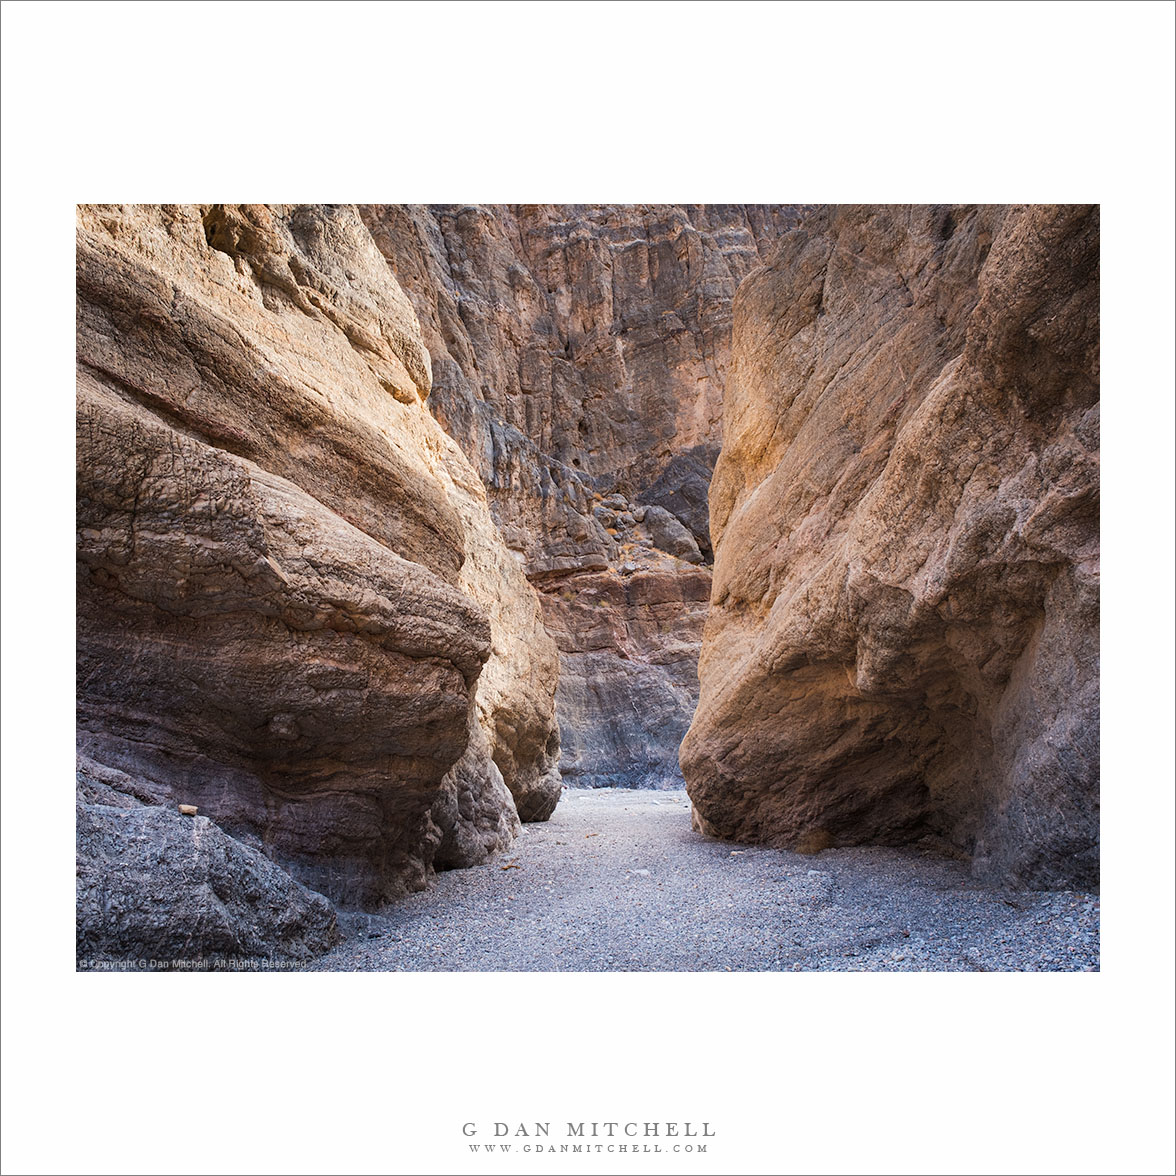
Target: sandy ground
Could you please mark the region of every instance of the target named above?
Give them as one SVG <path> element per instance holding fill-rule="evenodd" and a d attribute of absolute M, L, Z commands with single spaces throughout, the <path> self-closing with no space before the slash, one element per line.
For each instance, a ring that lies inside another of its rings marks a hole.
<path fill-rule="evenodd" d="M 1099 898 L 1086 893 L 1009 891 L 978 886 L 963 863 L 920 849 L 833 849 L 811 856 L 715 841 L 692 832 L 685 793 L 568 789 L 550 822 L 526 826 L 512 850 L 482 866 L 441 874 L 434 887 L 377 916 L 345 916 L 346 943 L 309 966 L 316 970 L 474 971 L 892 971 L 1097 970 L 1099 963 Z"/>

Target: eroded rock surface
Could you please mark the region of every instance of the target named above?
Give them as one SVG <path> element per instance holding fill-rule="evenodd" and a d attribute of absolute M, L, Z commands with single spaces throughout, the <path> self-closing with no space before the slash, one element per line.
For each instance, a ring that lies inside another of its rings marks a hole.
<path fill-rule="evenodd" d="M 148 781 L 169 801 L 193 803 L 227 833 L 258 846 L 300 880 L 340 902 L 370 906 L 424 883 L 440 847 L 444 865 L 469 864 L 510 843 L 519 818 L 544 816 L 558 799 L 557 652 L 542 625 L 537 597 L 492 524 L 480 478 L 423 406 L 432 375 L 416 316 L 354 208 L 307 206 L 93 206 L 78 211 L 78 723 L 80 748 L 100 764 Z"/>
<path fill-rule="evenodd" d="M 76 815 L 77 881 L 77 953 L 79 968 L 93 969 L 110 960 L 154 971 L 194 964 L 217 968 L 233 961 L 255 965 L 312 959 L 340 941 L 334 909 L 326 898 L 303 887 L 259 850 L 230 837 L 204 815 L 185 816 L 148 785 L 82 757 L 79 764 Z"/>
<path fill-rule="evenodd" d="M 748 278 L 736 299 L 733 372 L 724 403 L 724 441 L 710 493 L 710 525 L 718 556 L 701 663 L 702 698 L 680 756 L 700 828 L 727 838 L 804 848 L 940 836 L 971 855 L 977 872 L 1032 886 L 1091 885 L 1097 880 L 1099 748 L 1099 561 L 1098 208 L 1036 207 L 842 208 L 810 215 L 782 239 L 771 263 Z"/>
<path fill-rule="evenodd" d="M 798 210 L 780 205 L 363 206 L 361 214 L 419 315 L 434 371 L 429 407 L 460 445 L 485 483 L 493 513 L 506 541 L 542 594 L 546 624 L 560 647 L 563 666 L 558 708 L 564 751 L 561 770 L 577 782 L 650 784 L 680 781 L 676 751 L 697 699 L 696 664 L 705 600 L 698 568 L 711 558 L 706 495 L 720 440 L 722 398 L 729 362 L 732 300 L 741 278 L 763 262 L 778 235 L 796 222 Z M 648 604 L 647 577 L 658 583 L 656 607 Z"/>
<path fill-rule="evenodd" d="M 697 698 L 697 659 L 710 589 L 709 569 L 677 566 L 673 561 L 655 559 L 628 572 L 587 572 L 567 577 L 545 595 L 547 623 L 561 650 L 561 674 L 558 697 L 562 744 L 562 773 L 570 785 L 641 787 L 681 787 L 680 777 L 668 755 L 681 743 Z"/>

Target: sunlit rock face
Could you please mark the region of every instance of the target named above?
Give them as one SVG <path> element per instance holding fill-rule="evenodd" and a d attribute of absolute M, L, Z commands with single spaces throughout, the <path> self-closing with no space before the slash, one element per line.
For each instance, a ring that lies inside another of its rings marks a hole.
<path fill-rule="evenodd" d="M 78 726 L 80 747 L 95 764 L 141 782 L 160 803 L 183 802 L 334 900 L 369 907 L 425 882 L 434 865 L 466 865 L 510 844 L 520 820 L 549 816 L 559 796 L 558 734 L 553 714 L 559 656 L 541 621 L 538 598 L 492 523 L 482 481 L 425 407 L 432 371 L 415 313 L 353 206 L 85 206 L 78 209 Z"/>
<path fill-rule="evenodd" d="M 794 847 L 907 841 L 932 833 L 971 855 L 977 873 L 1034 886 L 1090 885 L 1097 881 L 1099 752 L 1099 220 L 1097 207 L 845 207 L 813 213 L 782 237 L 771 262 L 746 279 L 736 299 L 733 355 L 724 403 L 723 446 L 710 491 L 710 527 L 717 558 L 700 668 L 701 701 L 680 755 L 699 828 L 727 838 Z"/>
<path fill-rule="evenodd" d="M 709 588 L 710 538 L 706 497 L 721 438 L 722 400 L 729 369 L 732 301 L 740 280 L 765 261 L 778 236 L 797 223 L 798 209 L 784 206 L 710 205 L 363 206 L 364 220 L 417 311 L 434 372 L 429 408 L 460 445 L 486 485 L 491 509 L 507 543 L 542 594 L 545 624 L 559 645 L 562 667 L 558 702 L 564 778 L 571 784 L 681 785 L 677 751 L 697 700 L 697 657 Z"/>

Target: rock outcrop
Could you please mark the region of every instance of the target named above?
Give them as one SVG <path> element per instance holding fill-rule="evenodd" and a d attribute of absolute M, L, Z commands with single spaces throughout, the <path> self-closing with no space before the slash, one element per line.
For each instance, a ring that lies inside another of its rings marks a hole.
<path fill-rule="evenodd" d="M 697 701 L 696 666 L 711 549 L 707 518 L 707 491 L 718 448 L 730 343 L 732 298 L 742 277 L 761 264 L 779 233 L 796 223 L 797 210 L 777 205 L 363 206 L 362 216 L 417 311 L 433 367 L 430 409 L 462 448 L 481 477 L 503 537 L 542 594 L 545 620 L 561 651 L 562 671 L 558 703 L 565 778 L 579 784 L 680 784 L 677 748 Z"/>
<path fill-rule="evenodd" d="M 467 865 L 510 843 L 519 820 L 548 816 L 560 790 L 554 703 L 559 661 L 532 589 L 493 525 L 480 478 L 425 408 L 432 372 L 415 314 L 354 208 L 306 206 L 85 206 L 78 210 L 78 725 L 80 750 L 104 768 L 123 772 L 166 801 L 196 804 L 224 833 L 267 855 L 308 886 L 344 904 L 370 907 L 425 882 L 433 865 Z M 173 835 L 156 817 L 139 816 L 166 841 Z"/>
<path fill-rule="evenodd" d="M 740 840 L 810 849 L 865 842 L 902 842 L 932 833 L 971 855 L 977 873 L 1031 886 L 1090 886 L 1097 881 L 1099 746 L 1099 243 L 1097 207 L 844 208 L 812 214 L 783 237 L 771 262 L 745 280 L 736 300 L 733 371 L 724 402 L 724 443 L 710 491 L 710 523 L 717 554 L 701 663 L 701 701 L 680 756 L 698 823 L 704 831 Z"/>
<path fill-rule="evenodd" d="M 90 970 L 109 962 L 160 971 L 198 964 L 213 968 L 269 965 L 308 960 L 332 947 L 340 938 L 334 910 L 326 898 L 303 887 L 261 852 L 228 836 L 204 815 L 186 816 L 131 777 L 80 757 L 76 814 L 77 872 L 77 955 L 79 967 Z"/>

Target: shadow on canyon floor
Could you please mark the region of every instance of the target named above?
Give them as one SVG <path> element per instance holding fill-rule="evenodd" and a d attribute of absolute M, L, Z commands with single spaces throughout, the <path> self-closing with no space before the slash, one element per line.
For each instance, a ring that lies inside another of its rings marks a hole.
<path fill-rule="evenodd" d="M 1099 898 L 1085 893 L 1011 891 L 977 885 L 965 864 L 919 849 L 834 849 L 812 856 L 714 841 L 692 831 L 685 792 L 569 789 L 549 822 L 525 826 L 512 851 L 482 866 L 441 874 L 431 890 L 411 897 L 384 916 L 345 916 L 347 942 L 310 966 L 313 970 L 462 971 L 1053 971 L 1096 970 L 1099 965 Z"/>

